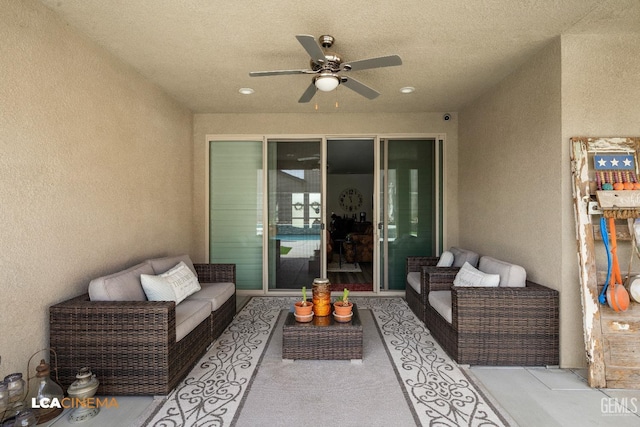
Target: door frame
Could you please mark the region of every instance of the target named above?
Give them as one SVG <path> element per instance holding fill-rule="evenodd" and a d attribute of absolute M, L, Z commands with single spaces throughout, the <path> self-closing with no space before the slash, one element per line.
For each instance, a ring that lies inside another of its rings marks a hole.
<path fill-rule="evenodd" d="M 209 143 L 213 141 L 262 141 L 263 153 L 263 178 L 262 186 L 263 196 L 262 205 L 263 215 L 262 219 L 263 229 L 268 223 L 268 188 L 267 175 L 268 171 L 267 146 L 267 141 L 271 139 L 282 139 L 321 140 L 321 167 L 323 171 L 322 186 L 322 202 L 323 206 L 321 220 L 323 230 L 327 228 L 326 195 L 327 139 L 372 139 L 374 143 L 374 193 L 373 208 L 374 240 L 378 242 L 380 238 L 380 232 L 377 225 L 381 223 L 380 212 L 380 145 L 384 139 L 436 139 L 436 155 L 439 160 L 435 166 L 442 165 L 442 169 L 436 175 L 437 183 L 436 187 L 437 195 L 442 205 L 436 212 L 436 227 L 440 227 L 438 233 L 442 233 L 442 247 L 437 247 L 438 255 L 447 245 L 447 212 L 448 208 L 447 181 L 446 134 L 438 133 L 382 133 L 378 134 L 360 133 L 358 134 L 206 134 L 204 140 L 205 145 L 204 166 L 204 201 L 204 252 L 206 259 L 210 260 L 210 193 L 209 182 L 210 178 L 209 167 Z M 250 296 L 255 295 L 283 296 L 298 295 L 300 291 L 276 290 L 268 290 L 268 234 L 263 231 L 262 272 L 262 288 L 253 290 L 243 290 L 241 294 Z M 378 254 L 379 248 L 377 244 L 374 246 L 374 277 L 373 295 L 381 295 L 381 281 L 379 265 L 375 264 L 380 258 Z M 383 291 L 385 296 L 404 296 L 404 290 Z M 321 274 L 326 276 L 326 254 L 321 251 L 323 258 L 321 265 Z M 326 247 L 326 235 L 321 233 L 321 247 Z"/>

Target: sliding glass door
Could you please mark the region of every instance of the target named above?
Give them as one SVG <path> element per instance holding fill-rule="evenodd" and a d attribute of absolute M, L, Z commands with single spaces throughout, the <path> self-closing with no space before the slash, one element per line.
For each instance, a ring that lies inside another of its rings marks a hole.
<path fill-rule="evenodd" d="M 435 139 L 382 139 L 380 149 L 381 166 L 379 175 L 380 189 L 380 224 L 381 238 L 379 242 L 381 290 L 401 290 L 405 288 L 406 274 L 406 257 L 411 256 L 436 256 L 442 248 L 442 141 Z"/>
<path fill-rule="evenodd" d="M 326 195 L 329 248 L 327 262 L 327 276 L 336 289 L 348 288 L 352 291 L 370 292 L 374 290 L 374 272 L 376 232 L 374 219 L 375 143 L 374 138 L 332 138 L 327 140 L 327 166 Z"/>
<path fill-rule="evenodd" d="M 210 195 L 209 212 L 209 257 L 211 263 L 236 263 L 236 285 L 239 290 L 255 290 L 262 289 L 263 277 L 262 261 L 263 257 L 263 190 L 262 141 L 210 141 L 209 146 L 209 191 Z"/>
<path fill-rule="evenodd" d="M 402 291 L 405 287 L 406 257 L 438 255 L 443 247 L 443 141 L 439 138 L 317 138 L 294 139 L 264 137 L 256 140 L 214 140 L 209 142 L 209 262 L 235 263 L 238 290 L 269 291 L 298 290 L 303 286 L 310 287 L 315 277 L 330 277 L 331 283 L 357 291 Z"/>
<path fill-rule="evenodd" d="M 267 141 L 268 181 L 268 261 L 269 275 L 268 286 L 269 290 L 282 289 L 300 289 L 305 286 L 310 289 L 313 279 L 321 276 L 324 257 L 322 231 L 323 205 L 322 201 L 321 140 L 297 140 L 271 139 Z"/>

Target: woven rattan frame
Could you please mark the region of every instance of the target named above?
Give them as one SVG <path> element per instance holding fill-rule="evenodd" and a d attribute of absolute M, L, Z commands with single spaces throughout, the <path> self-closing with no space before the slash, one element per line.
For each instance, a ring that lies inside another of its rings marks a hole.
<path fill-rule="evenodd" d="M 87 365 L 101 382 L 97 395 L 167 395 L 189 371 L 213 340 L 214 329 L 225 328 L 231 321 L 235 312 L 235 295 L 180 341 L 176 343 L 175 306 L 174 302 L 130 301 L 117 302 L 89 301 L 89 295 L 85 294 L 60 303 L 50 307 L 50 346 L 56 350 L 58 357 L 58 374 L 61 385 L 66 389 L 72 383 L 79 368 Z M 205 279 L 218 278 L 222 281 L 235 283 L 235 267 L 224 263 L 216 275 L 198 277 L 205 284 Z M 196 271 L 216 270 L 216 264 L 205 266 L 196 263 Z M 217 325 L 213 329 L 212 322 Z"/>
<path fill-rule="evenodd" d="M 342 323 L 334 321 L 333 316 L 329 316 L 327 324 L 316 325 L 318 318 L 309 323 L 297 323 L 292 312 L 288 313 L 283 328 L 283 338 L 282 355 L 283 359 L 329 360 L 350 359 L 363 359 L 363 329 L 356 304 L 353 305 L 353 316 L 350 322 Z"/>
<path fill-rule="evenodd" d="M 406 288 L 406 293 L 405 298 L 409 306 L 416 315 L 424 322 L 425 308 L 427 302 L 425 293 L 419 294 L 407 283 Z M 436 266 L 439 259 L 438 257 L 415 256 L 407 257 L 406 268 L 406 275 L 412 272 L 422 272 L 422 267 L 429 266 Z"/>
<path fill-rule="evenodd" d="M 559 296 L 557 291 L 530 281 L 526 281 L 526 287 L 453 287 L 452 283 L 458 268 L 421 267 L 421 294 L 417 294 L 407 283 L 406 290 L 407 303 L 416 314 L 421 317 L 433 336 L 443 347 L 450 356 L 460 364 L 506 366 L 534 366 L 555 365 L 559 364 Z M 428 304 L 428 291 L 452 289 L 452 323 L 450 324 Z M 412 268 L 417 268 L 415 261 Z"/>

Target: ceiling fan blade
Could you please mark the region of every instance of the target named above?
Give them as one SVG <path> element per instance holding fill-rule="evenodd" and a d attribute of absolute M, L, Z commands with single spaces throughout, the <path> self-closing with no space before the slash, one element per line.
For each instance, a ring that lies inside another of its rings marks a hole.
<path fill-rule="evenodd" d="M 315 94 L 317 89 L 313 82 L 307 87 L 307 88 L 301 97 L 298 102 L 301 103 L 306 103 L 308 102 L 312 99 Z"/>
<path fill-rule="evenodd" d="M 319 64 L 323 64 L 325 61 L 325 56 L 324 52 L 319 44 L 313 36 L 309 35 L 296 35 L 296 37 L 299 42 L 307 52 L 313 61 Z"/>
<path fill-rule="evenodd" d="M 368 86 L 350 77 L 342 77 L 342 84 L 348 88 L 369 99 L 374 99 L 381 94 Z"/>
<path fill-rule="evenodd" d="M 312 70 L 275 70 L 271 71 L 256 71 L 248 73 L 252 77 L 268 76 L 281 75 L 285 75 L 308 74 L 316 74 L 316 72 Z"/>
<path fill-rule="evenodd" d="M 348 71 L 354 71 L 375 68 L 387 67 L 392 66 L 397 66 L 402 64 L 401 58 L 397 55 L 389 55 L 391 56 L 386 56 L 367 59 L 354 61 L 345 63 L 341 65 L 341 69 Z"/>

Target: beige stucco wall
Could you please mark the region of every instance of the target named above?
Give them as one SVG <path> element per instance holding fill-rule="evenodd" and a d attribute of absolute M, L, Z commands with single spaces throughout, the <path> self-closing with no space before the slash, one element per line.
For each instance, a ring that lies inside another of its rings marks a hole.
<path fill-rule="evenodd" d="M 572 136 L 640 136 L 640 107 L 636 101 L 640 95 L 640 36 L 631 34 L 613 35 L 566 35 L 554 41 L 496 87 L 461 111 L 459 115 L 459 164 L 460 242 L 483 253 L 521 264 L 526 268 L 531 279 L 561 291 L 561 361 L 561 367 L 582 367 L 586 365 L 583 336 L 576 239 L 572 199 L 569 140 Z"/>
<path fill-rule="evenodd" d="M 192 186 L 192 114 L 126 66 L 76 32 L 37 1 L 4 1 L 0 2 L 0 180 L 0 354 L 0 379 L 12 372 L 25 372 L 29 355 L 48 345 L 48 306 L 84 292 L 91 278 L 120 269 L 151 256 L 189 251 L 191 243 Z"/>
<path fill-rule="evenodd" d="M 303 114 L 194 114 L 194 246 L 191 251 L 197 261 L 207 261 L 206 234 L 205 229 L 208 204 L 205 188 L 205 177 L 207 165 L 206 150 L 207 136 L 216 135 L 283 135 L 344 136 L 359 135 L 372 136 L 379 135 L 440 134 L 445 136 L 446 190 L 445 198 L 447 221 L 447 244 L 457 243 L 457 215 L 457 148 L 458 144 L 457 115 L 452 113 L 452 119 L 448 121 L 443 120 L 443 113 L 385 114 L 366 114 L 314 113 Z"/>
<path fill-rule="evenodd" d="M 609 136 L 640 136 L 640 44 L 640 35 L 635 34 L 609 35 L 566 35 L 562 37 L 562 137 L 563 145 L 561 166 L 562 172 L 562 235 L 563 249 L 562 253 L 563 265 L 562 278 L 564 291 L 572 299 L 580 299 L 576 239 L 573 206 L 570 161 L 569 138 L 576 136 L 604 137 Z M 626 242 L 621 242 L 619 256 L 624 264 L 620 267 L 626 272 L 629 258 Z M 603 271 L 606 267 L 606 259 L 602 245 L 596 246 L 600 260 L 599 266 Z M 576 352 L 584 348 L 581 334 L 579 343 L 575 338 Z M 582 318 L 572 312 L 572 317 L 577 325 L 582 326 Z M 636 258 L 634 266 L 639 264 Z"/>
<path fill-rule="evenodd" d="M 460 241 L 462 246 L 493 257 L 521 265 L 525 268 L 529 279 L 560 291 L 560 328 L 561 366 L 581 366 L 581 333 L 579 301 L 562 281 L 563 222 L 559 206 L 563 205 L 559 188 L 563 180 L 560 163 L 566 148 L 561 141 L 561 79 L 560 38 L 551 43 L 515 72 L 459 113 L 459 174 Z"/>

